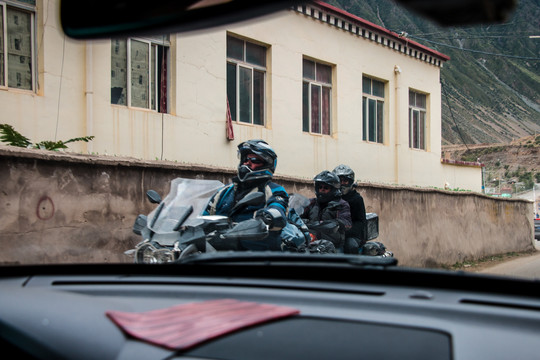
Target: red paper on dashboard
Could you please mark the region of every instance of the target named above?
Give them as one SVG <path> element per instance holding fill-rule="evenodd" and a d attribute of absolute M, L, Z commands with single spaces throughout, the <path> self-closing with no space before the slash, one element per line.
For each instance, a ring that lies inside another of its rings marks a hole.
<path fill-rule="evenodd" d="M 221 299 L 185 304 L 162 309 L 139 313 L 112 311 L 105 312 L 107 316 L 126 333 L 135 338 L 174 350 L 185 350 L 208 340 L 216 338 L 246 327 L 298 314 L 299 310 L 283 306 L 250 302 L 239 301 L 232 299 Z"/>

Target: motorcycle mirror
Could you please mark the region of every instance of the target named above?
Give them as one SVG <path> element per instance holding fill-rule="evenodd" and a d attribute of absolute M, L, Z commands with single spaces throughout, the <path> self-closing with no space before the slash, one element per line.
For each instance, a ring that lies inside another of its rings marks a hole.
<path fill-rule="evenodd" d="M 146 229 L 147 223 L 147 216 L 145 215 L 139 214 L 136 219 L 132 229 L 134 233 L 138 235 L 142 235 L 142 232 L 145 227 Z"/>
<path fill-rule="evenodd" d="M 146 194 L 148 199 L 151 203 L 157 204 L 161 203 L 162 200 L 161 197 L 156 191 L 152 190 L 148 190 Z"/>

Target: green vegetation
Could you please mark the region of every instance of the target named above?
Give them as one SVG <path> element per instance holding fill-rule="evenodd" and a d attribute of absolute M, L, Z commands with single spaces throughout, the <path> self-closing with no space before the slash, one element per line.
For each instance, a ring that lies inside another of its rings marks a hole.
<path fill-rule="evenodd" d="M 0 140 L 8 145 L 12 146 L 28 148 L 41 149 L 57 151 L 60 149 L 66 149 L 68 143 L 80 141 L 88 142 L 94 139 L 94 136 L 90 136 L 74 138 L 70 139 L 66 141 L 42 141 L 38 143 L 32 143 L 29 139 L 18 132 L 9 124 L 0 124 Z"/>
<path fill-rule="evenodd" d="M 479 149 L 467 150 L 462 154 L 461 159 L 462 161 L 475 162 L 477 161 L 477 159 L 484 155 L 500 152 L 504 152 L 506 148 L 505 146 L 497 146 L 495 147 L 488 147 Z M 500 166 L 500 164 L 496 166 Z"/>

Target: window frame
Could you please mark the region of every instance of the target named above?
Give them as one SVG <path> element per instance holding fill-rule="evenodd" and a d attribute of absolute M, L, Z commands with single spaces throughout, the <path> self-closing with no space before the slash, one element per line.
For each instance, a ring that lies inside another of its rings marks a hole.
<path fill-rule="evenodd" d="M 385 105 L 387 82 L 363 74 L 362 79 L 362 140 L 372 143 L 385 144 Z M 374 83 L 382 85 L 382 96 L 373 93 Z M 365 88 L 365 84 L 368 79 L 370 83 L 369 90 Z"/>
<path fill-rule="evenodd" d="M 131 37 L 111 40 L 111 62 L 112 60 L 112 51 L 113 41 L 117 40 L 121 40 L 125 41 L 126 51 L 126 61 L 125 65 L 126 77 L 126 99 L 125 103 L 113 103 L 111 94 L 111 105 L 127 106 L 129 108 L 140 109 L 163 113 L 168 113 L 168 102 L 170 91 L 170 86 L 168 85 L 169 75 L 168 75 L 170 64 L 170 44 L 169 35 L 158 37 Z M 132 97 L 133 91 L 132 44 L 133 41 L 147 45 L 148 55 L 146 62 L 148 66 L 147 79 L 147 89 L 148 97 L 146 107 L 134 105 Z M 162 71 L 166 71 L 165 76 L 166 89 L 165 100 L 165 109 L 161 109 L 160 98 L 159 77 Z M 165 57 L 166 66 L 164 70 L 160 66 L 159 61 L 160 57 L 159 54 L 160 48 L 163 48 L 161 58 Z M 111 64 L 111 74 L 113 70 Z"/>
<path fill-rule="evenodd" d="M 317 135 L 325 135 L 332 136 L 332 130 L 333 122 L 332 118 L 333 106 L 332 102 L 333 90 L 334 66 L 322 61 L 304 57 L 302 60 L 302 132 Z M 313 107 L 314 94 L 313 92 L 314 88 L 319 89 L 318 94 L 317 114 L 318 116 L 317 126 L 314 126 L 313 117 L 314 110 Z M 328 82 L 318 79 L 318 66 L 327 67 L 329 71 Z M 306 70 L 305 65 L 307 61 L 313 63 L 313 77 L 306 76 Z M 324 114 L 328 116 L 327 132 L 325 132 L 323 120 Z M 324 110 L 324 100 L 326 97 L 328 104 L 328 108 Z M 327 93 L 325 96 L 325 90 Z"/>
<path fill-rule="evenodd" d="M 428 99 L 428 94 L 411 89 L 409 89 L 409 107 L 408 118 L 409 132 L 409 148 L 419 150 L 427 150 L 427 131 L 428 113 L 427 109 Z M 424 97 L 424 107 L 418 105 L 417 96 L 420 95 Z M 414 95 L 414 104 L 411 104 L 412 99 L 411 95 Z M 419 116 L 415 119 L 414 117 L 415 113 Z"/>
<path fill-rule="evenodd" d="M 226 72 L 227 76 L 226 80 L 227 88 L 227 99 L 232 121 L 238 124 L 261 126 L 266 126 L 267 122 L 267 92 L 268 56 L 269 46 L 260 43 L 255 41 L 236 36 L 232 34 L 227 34 L 227 47 L 230 39 L 242 42 L 242 60 L 234 57 L 230 57 L 227 49 L 226 64 L 227 68 Z M 246 99 L 242 96 L 241 77 L 241 73 L 246 70 L 250 72 L 249 108 L 249 121 L 242 121 L 246 118 L 242 114 L 243 109 L 242 104 Z M 252 45 L 264 49 L 264 66 L 247 60 L 248 54 L 248 45 Z M 229 96 L 230 74 L 230 66 L 234 66 L 234 75 L 235 77 L 233 90 L 235 94 L 232 102 Z M 256 82 L 260 80 L 259 88 L 262 93 L 259 93 L 259 104 L 256 108 Z M 260 115 L 258 121 L 256 121 L 256 112 Z M 256 79 L 255 74 L 263 74 Z M 259 111 L 256 111 L 258 107 Z"/>
<path fill-rule="evenodd" d="M 2 21 L 1 33 L 0 35 L 3 39 L 3 62 L 4 72 L 3 77 L 0 78 L 0 89 L 14 89 L 20 91 L 25 91 L 35 93 L 37 88 L 37 68 L 36 64 L 37 60 L 36 47 L 36 30 L 37 6 L 29 3 L 24 3 L 16 1 L 5 0 L 0 2 Z M 30 56 L 31 61 L 30 74 L 31 76 L 30 89 L 15 87 L 9 85 L 9 64 L 8 41 L 9 37 L 7 19 L 8 7 L 20 11 L 30 14 Z"/>

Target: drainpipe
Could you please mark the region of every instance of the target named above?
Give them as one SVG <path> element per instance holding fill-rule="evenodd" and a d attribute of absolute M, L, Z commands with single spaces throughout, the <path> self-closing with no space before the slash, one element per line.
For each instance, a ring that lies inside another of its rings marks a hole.
<path fill-rule="evenodd" d="M 86 136 L 93 136 L 93 45 L 91 41 L 87 41 L 85 50 L 86 54 L 86 67 L 85 65 L 86 75 L 85 95 L 86 101 Z M 87 143 L 87 152 L 92 154 L 93 148 L 92 141 Z"/>
<path fill-rule="evenodd" d="M 401 68 L 397 65 L 395 65 L 394 70 L 395 96 L 395 144 L 394 167 L 394 182 L 399 185 L 400 178 L 399 155 L 401 150 L 400 133 L 400 128 L 401 110 L 400 105 L 401 95 L 400 97 L 401 89 L 400 78 L 401 72 Z"/>

